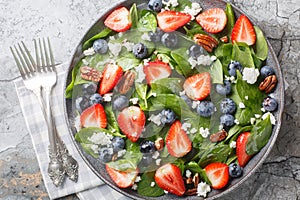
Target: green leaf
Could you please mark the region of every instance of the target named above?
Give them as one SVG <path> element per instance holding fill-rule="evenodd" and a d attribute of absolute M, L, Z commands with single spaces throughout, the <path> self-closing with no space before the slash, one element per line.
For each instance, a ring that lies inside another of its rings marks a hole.
<path fill-rule="evenodd" d="M 138 66 L 141 62 L 141 61 L 134 56 L 133 53 L 129 52 L 126 53 L 119 57 L 116 61 L 119 66 L 121 66 L 124 71 L 127 71 Z"/>
<path fill-rule="evenodd" d="M 183 90 L 183 80 L 180 78 L 161 78 L 163 79 L 159 79 L 152 83 L 151 84 L 152 93 L 161 94 L 168 94 L 172 93 L 177 94 Z"/>
<path fill-rule="evenodd" d="M 96 127 L 87 127 L 89 128 L 84 128 L 80 130 L 80 131 L 75 134 L 75 140 L 81 143 L 90 144 L 94 144 L 93 142 L 89 140 L 90 136 L 91 138 L 93 134 L 102 133 L 109 135 L 113 135 L 114 137 L 114 133 L 110 132 L 109 130 Z"/>
<path fill-rule="evenodd" d="M 192 69 L 190 63 L 188 61 L 188 56 L 186 52 L 186 48 L 181 48 L 171 51 L 171 56 L 177 64 L 177 67 L 180 69 L 176 69 L 178 73 L 182 74 L 184 77 L 188 77 L 196 73 L 197 71 L 196 69 Z"/>
<path fill-rule="evenodd" d="M 137 25 L 138 30 L 142 32 L 150 31 L 155 32 L 156 30 L 157 24 L 156 17 L 151 11 L 147 10 L 142 10 L 140 16 L 141 14 L 141 16 Z"/>
<path fill-rule="evenodd" d="M 235 24 L 235 17 L 233 9 L 230 3 L 227 3 L 226 6 L 225 12 L 227 17 L 227 21 L 226 28 L 227 29 L 228 37 L 230 37 L 232 30 Z"/>
<path fill-rule="evenodd" d="M 255 154 L 261 150 L 268 142 L 272 133 L 272 125 L 270 119 L 270 114 L 267 118 L 255 124 L 251 131 L 251 133 L 249 137 L 247 142 L 246 149 L 247 154 L 251 155 Z"/>
<path fill-rule="evenodd" d="M 197 34 L 206 34 L 206 33 L 199 24 L 200 23 L 194 22 L 196 21 L 191 21 L 189 24 L 183 27 L 184 28 L 186 32 L 186 36 L 191 39 L 193 39 L 194 35 Z"/>
<path fill-rule="evenodd" d="M 109 130 L 117 136 L 118 135 L 120 137 L 125 137 L 125 135 L 120 134 L 120 131 L 117 120 L 114 113 L 112 109 L 112 105 L 111 104 L 104 106 L 105 110 L 105 111 L 107 119 L 108 124 L 107 129 Z"/>
<path fill-rule="evenodd" d="M 120 159 L 112 162 L 107 163 L 107 164 L 109 167 L 119 171 L 127 171 L 132 169 L 136 169 L 138 164 L 140 160 L 138 156 L 133 156 L 129 158 Z"/>
<path fill-rule="evenodd" d="M 263 33 L 259 27 L 255 26 L 254 27 L 256 34 L 256 42 L 254 46 L 253 46 L 255 53 L 256 57 L 263 61 L 267 58 L 268 54 L 268 47 L 267 42 L 263 34 Z"/>
<path fill-rule="evenodd" d="M 72 79 L 70 83 L 67 87 L 65 91 L 65 96 L 67 99 L 71 99 L 73 95 L 73 90 L 76 78 L 77 75 L 79 70 L 82 65 L 82 60 L 80 60 L 74 67 L 72 71 Z"/>
<path fill-rule="evenodd" d="M 212 65 L 210 69 L 210 73 L 212 77 L 212 83 L 217 84 L 217 83 L 222 84 L 223 84 L 223 69 L 222 64 L 218 58 Z"/>
<path fill-rule="evenodd" d="M 183 0 L 177 0 L 178 4 L 178 6 L 174 7 L 170 7 L 170 10 L 174 10 L 180 12 L 180 11 L 184 11 L 184 10 L 186 6 L 190 8 L 191 8 L 192 4 L 192 3 L 191 1 Z"/>
<path fill-rule="evenodd" d="M 144 104 L 144 105 L 147 109 L 148 106 L 147 97 L 148 86 L 147 84 L 143 84 L 141 83 L 135 82 L 135 85 L 136 91 L 139 97 L 143 100 Z"/>
<path fill-rule="evenodd" d="M 139 19 L 138 17 L 138 13 L 137 8 L 135 2 L 130 9 L 130 17 L 131 25 L 131 29 L 137 28 Z"/>
<path fill-rule="evenodd" d="M 94 152 L 93 147 L 92 149 L 93 144 L 89 144 L 81 143 L 81 145 L 84 151 L 88 154 L 95 158 L 97 158 L 100 156 L 98 154 Z"/>
<path fill-rule="evenodd" d="M 195 161 L 190 161 L 192 162 L 187 163 L 185 167 L 186 170 L 189 170 L 194 173 L 198 173 L 200 176 L 201 180 L 204 180 L 207 184 L 211 185 L 211 183 L 206 174 L 205 170 L 200 167 Z"/>
<path fill-rule="evenodd" d="M 92 45 L 95 40 L 107 37 L 112 31 L 111 29 L 107 28 L 104 29 L 99 33 L 95 35 L 86 41 L 84 43 L 82 47 L 82 49 L 83 51 L 87 49 L 92 46 Z"/>
<path fill-rule="evenodd" d="M 226 140 L 224 142 L 228 143 L 226 142 L 229 140 L 228 144 L 229 144 L 233 141 L 236 141 L 237 138 L 240 133 L 251 131 L 251 130 L 253 126 L 252 125 L 244 126 L 236 125 L 234 126 L 229 130 L 228 135 L 226 138 Z"/>
<path fill-rule="evenodd" d="M 138 184 L 138 188 L 137 190 L 138 194 L 143 195 L 141 196 L 156 197 L 161 196 L 165 194 L 163 189 L 162 189 L 156 184 L 152 187 L 150 187 L 151 183 L 156 181 L 154 179 L 155 172 L 146 172 L 148 173 L 144 173 L 141 177 L 141 181 Z"/>
<path fill-rule="evenodd" d="M 205 150 L 198 163 L 200 167 L 205 167 L 207 164 L 215 162 L 220 162 L 225 163 L 232 150 L 229 146 L 229 145 L 219 143 L 211 148 Z"/>
<path fill-rule="evenodd" d="M 255 68 L 254 62 L 252 56 L 250 48 L 246 45 L 241 43 L 240 42 L 238 47 L 237 43 L 234 43 L 233 46 L 233 51 L 232 60 L 233 60 L 237 61 L 241 63 L 243 67 Z"/>

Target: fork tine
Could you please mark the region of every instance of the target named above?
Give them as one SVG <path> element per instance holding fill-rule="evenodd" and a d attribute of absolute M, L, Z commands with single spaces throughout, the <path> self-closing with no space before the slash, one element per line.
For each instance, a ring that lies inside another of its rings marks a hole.
<path fill-rule="evenodd" d="M 53 68 L 55 64 L 54 61 L 55 63 L 52 50 L 49 37 L 46 39 L 48 40 L 48 44 L 50 57 L 50 63 Z"/>
<path fill-rule="evenodd" d="M 40 57 L 39 58 L 38 45 L 36 39 L 34 39 L 34 43 L 36 56 L 36 66 L 38 71 L 41 72 Z"/>
<path fill-rule="evenodd" d="M 26 61 L 27 59 L 28 64 L 29 62 L 30 61 L 30 62 L 29 66 L 31 67 L 33 71 L 36 71 L 36 65 L 34 60 L 26 46 L 22 40 L 21 44 L 22 43 L 24 49 L 27 56 L 28 57 L 25 56 L 26 59 L 25 59 Z M 29 60 L 28 62 L 28 59 L 30 59 Z"/>
<path fill-rule="evenodd" d="M 41 59 L 42 67 L 44 70 L 45 65 L 44 54 L 43 56 L 42 46 L 40 38 L 39 39 L 39 43 L 40 51 Z"/>
<path fill-rule="evenodd" d="M 33 66 L 32 68 L 31 64 L 28 59 L 24 51 L 21 47 L 19 43 L 18 45 L 19 49 L 23 57 L 24 62 L 25 60 L 25 65 L 30 72 L 31 73 L 35 72 L 34 71 Z"/>
<path fill-rule="evenodd" d="M 30 72 L 24 60 L 23 59 L 22 55 L 20 53 L 16 47 L 15 45 L 14 47 L 16 52 L 18 56 L 20 61 L 21 61 L 21 65 L 25 74 L 26 75 L 30 75 Z"/>
<path fill-rule="evenodd" d="M 46 44 L 45 39 L 46 38 L 43 38 L 43 42 L 44 50 L 46 61 L 47 69 L 50 70 L 51 69 L 50 66 L 49 58 Z"/>
<path fill-rule="evenodd" d="M 13 55 L 15 61 L 19 70 L 22 77 L 23 78 L 25 78 L 25 74 L 24 70 L 19 61 L 15 53 L 16 52 L 14 52 L 12 47 L 10 47 L 10 49 Z"/>

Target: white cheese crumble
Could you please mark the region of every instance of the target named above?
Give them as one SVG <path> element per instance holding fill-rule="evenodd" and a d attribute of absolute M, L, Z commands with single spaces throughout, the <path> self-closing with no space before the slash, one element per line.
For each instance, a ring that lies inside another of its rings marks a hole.
<path fill-rule="evenodd" d="M 125 155 L 126 153 L 126 149 L 124 149 L 117 152 L 117 157 L 119 158 Z"/>
<path fill-rule="evenodd" d="M 140 176 L 137 176 L 134 182 L 137 183 L 141 181 L 142 180 Z"/>
<path fill-rule="evenodd" d="M 272 113 L 269 112 L 265 113 L 262 117 L 263 121 L 264 120 L 269 116 L 270 116 L 270 120 L 272 125 L 276 125 L 276 121 L 275 117 Z"/>
<path fill-rule="evenodd" d="M 161 159 L 156 159 L 156 161 L 155 161 L 157 166 L 159 166 L 161 162 Z"/>
<path fill-rule="evenodd" d="M 191 20 L 194 20 L 196 16 L 200 13 L 202 9 L 199 3 L 193 2 L 191 6 L 192 7 L 186 6 L 183 11 L 183 12 L 191 15 Z"/>
<path fill-rule="evenodd" d="M 137 104 L 139 99 L 137 98 L 131 98 L 129 101 L 133 103 L 131 104 L 135 104 L 133 105 Z"/>
<path fill-rule="evenodd" d="M 133 184 L 131 189 L 136 190 L 137 190 L 138 186 L 137 184 Z"/>
<path fill-rule="evenodd" d="M 216 57 L 215 56 L 205 55 L 201 55 L 196 59 L 198 60 L 193 59 L 195 58 L 189 57 L 188 61 L 190 64 L 192 69 L 196 67 L 198 65 L 210 66 L 216 59 Z"/>
<path fill-rule="evenodd" d="M 190 170 L 186 170 L 186 172 L 185 173 L 187 178 L 190 178 L 192 174 Z"/>
<path fill-rule="evenodd" d="M 110 102 L 112 99 L 112 97 L 113 93 L 108 93 L 103 96 L 103 100 L 106 102 Z"/>
<path fill-rule="evenodd" d="M 238 125 L 239 123 L 238 119 L 236 119 L 235 118 L 234 123 Z"/>
<path fill-rule="evenodd" d="M 89 61 L 85 60 L 87 59 L 82 59 L 82 61 L 83 65 L 89 66 L 88 65 L 90 64 Z"/>
<path fill-rule="evenodd" d="M 110 43 L 109 41 L 108 46 L 108 47 L 110 51 L 114 56 L 118 56 L 121 51 L 122 48 L 122 44 L 118 43 Z"/>
<path fill-rule="evenodd" d="M 236 83 L 236 78 L 233 76 L 229 76 L 225 75 L 225 80 L 227 80 L 233 83 Z"/>
<path fill-rule="evenodd" d="M 261 108 L 262 113 L 263 112 L 265 112 L 267 111 L 263 108 Z"/>
<path fill-rule="evenodd" d="M 258 69 L 254 68 L 250 68 L 246 67 L 243 70 L 243 80 L 247 81 L 247 83 L 252 84 L 254 84 L 257 80 L 257 78 L 259 75 L 260 74 Z"/>
<path fill-rule="evenodd" d="M 163 0 L 162 3 L 165 7 L 164 8 L 165 10 L 169 10 L 171 6 L 172 7 L 177 7 L 179 5 L 178 0 Z"/>
<path fill-rule="evenodd" d="M 165 192 L 163 193 L 168 194 L 168 191 L 166 190 L 163 191 Z"/>
<path fill-rule="evenodd" d="M 134 45 L 135 44 L 127 41 L 123 41 L 122 46 L 123 46 L 128 50 L 126 51 L 130 51 L 131 52 L 133 48 Z"/>
<path fill-rule="evenodd" d="M 189 128 L 191 128 L 191 124 L 186 122 L 184 124 L 183 122 L 181 129 L 185 131 L 188 131 Z"/>
<path fill-rule="evenodd" d="M 93 143 L 90 147 L 96 155 L 97 153 L 98 155 L 99 147 L 99 146 L 94 144 Z"/>
<path fill-rule="evenodd" d="M 244 103 L 242 102 L 239 103 L 239 108 L 244 109 L 245 107 Z"/>
<path fill-rule="evenodd" d="M 102 146 L 111 144 L 111 140 L 113 139 L 113 136 L 105 133 L 103 132 L 94 132 L 92 136 L 87 138 L 88 140 L 94 144 L 100 145 Z"/>
<path fill-rule="evenodd" d="M 230 142 L 229 146 L 231 147 L 229 148 L 236 148 L 236 141 L 231 141 L 233 142 Z"/>
<path fill-rule="evenodd" d="M 250 118 L 250 122 L 253 126 L 256 120 L 255 118 Z"/>
<path fill-rule="evenodd" d="M 194 134 L 195 132 L 196 134 L 197 130 L 196 128 L 192 128 L 190 131 L 190 133 Z"/>
<path fill-rule="evenodd" d="M 261 116 L 260 114 L 255 114 L 255 116 L 254 114 L 255 118 L 259 119 Z"/>
<path fill-rule="evenodd" d="M 245 99 L 248 100 L 250 98 L 247 96 L 245 96 Z"/>
<path fill-rule="evenodd" d="M 86 56 L 90 56 L 95 54 L 94 48 L 92 47 L 89 48 L 82 53 Z"/>
<path fill-rule="evenodd" d="M 200 101 L 193 101 L 192 103 L 192 107 L 193 109 L 197 108 L 197 107 L 200 103 Z"/>
<path fill-rule="evenodd" d="M 153 159 L 157 159 L 160 155 L 161 154 L 157 151 L 155 151 L 152 156 Z"/>
<path fill-rule="evenodd" d="M 205 128 L 205 129 L 202 127 L 200 127 L 200 131 L 199 129 L 201 135 L 202 135 L 203 138 L 207 138 L 208 137 L 210 133 L 208 128 Z"/>
<path fill-rule="evenodd" d="M 151 39 L 148 33 L 144 33 L 141 37 L 141 39 L 147 41 L 151 41 Z"/>
<path fill-rule="evenodd" d="M 153 187 L 155 186 L 155 182 L 153 181 L 152 181 L 150 186 Z"/>
<path fill-rule="evenodd" d="M 200 182 L 197 187 L 197 196 L 201 196 L 206 197 L 208 192 L 212 191 L 211 190 L 210 186 L 206 183 L 204 182 Z"/>
<path fill-rule="evenodd" d="M 156 115 L 152 114 L 153 115 L 149 115 L 151 116 L 147 119 L 150 121 L 151 121 L 158 126 L 162 125 L 161 124 L 161 122 L 160 118 L 161 120 L 161 115 L 160 114 Z"/>

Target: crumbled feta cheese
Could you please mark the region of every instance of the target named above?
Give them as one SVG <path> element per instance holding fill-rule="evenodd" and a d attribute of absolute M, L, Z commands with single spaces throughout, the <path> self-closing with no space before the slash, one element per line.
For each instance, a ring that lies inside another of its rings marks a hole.
<path fill-rule="evenodd" d="M 261 116 L 260 114 L 255 114 L 255 116 L 254 114 L 255 118 L 259 119 Z"/>
<path fill-rule="evenodd" d="M 219 130 L 223 130 L 224 128 L 223 124 L 220 124 L 219 126 Z"/>
<path fill-rule="evenodd" d="M 236 119 L 235 118 L 234 123 L 238 125 L 239 123 L 238 119 Z"/>
<path fill-rule="evenodd" d="M 86 50 L 84 50 L 83 54 L 86 56 L 90 56 L 95 54 L 94 48 L 92 47 L 91 47 Z"/>
<path fill-rule="evenodd" d="M 197 196 L 201 196 L 206 197 L 208 192 L 212 191 L 211 190 L 210 186 L 206 183 L 204 182 L 200 182 L 197 187 Z"/>
<path fill-rule="evenodd" d="M 151 121 L 158 126 L 162 125 L 161 124 L 161 120 L 159 119 L 161 119 L 161 115 L 160 114 L 156 115 L 152 114 L 148 119 L 150 121 Z"/>
<path fill-rule="evenodd" d="M 244 109 L 245 107 L 244 103 L 242 102 L 239 103 L 239 108 Z"/>
<path fill-rule="evenodd" d="M 157 166 L 159 166 L 161 162 L 161 159 L 156 159 L 156 161 L 155 161 Z"/>
<path fill-rule="evenodd" d="M 195 132 L 196 134 L 197 130 L 196 128 L 192 128 L 190 131 L 190 133 L 194 134 Z"/>
<path fill-rule="evenodd" d="M 145 73 L 143 71 L 143 65 L 141 64 L 136 67 L 135 68 L 135 69 L 137 73 L 137 77 L 136 82 L 140 83 L 144 82 L 142 81 L 145 80 Z"/>
<path fill-rule="evenodd" d="M 106 102 L 110 102 L 112 99 L 112 97 L 113 93 L 108 93 L 103 96 L 103 100 Z"/>
<path fill-rule="evenodd" d="M 185 90 L 181 91 L 183 92 L 179 92 L 180 97 L 181 96 L 185 95 Z"/>
<path fill-rule="evenodd" d="M 152 156 L 153 159 L 157 159 L 159 157 L 160 153 L 157 151 L 155 151 Z"/>
<path fill-rule="evenodd" d="M 202 9 L 199 3 L 193 2 L 191 6 L 192 7 L 186 6 L 183 11 L 183 12 L 191 15 L 192 19 L 191 17 L 191 20 L 194 20 L 196 16 L 200 13 Z"/>
<path fill-rule="evenodd" d="M 131 189 L 136 190 L 137 190 L 138 186 L 137 184 L 133 184 Z"/>
<path fill-rule="evenodd" d="M 109 40 L 115 40 L 115 37 L 113 36 L 109 36 Z"/>
<path fill-rule="evenodd" d="M 144 65 L 148 65 L 149 61 L 150 63 L 150 58 L 146 58 L 148 59 L 143 59 L 143 63 Z"/>
<path fill-rule="evenodd" d="M 134 182 L 137 183 L 141 181 L 142 180 L 140 176 L 137 176 Z"/>
<path fill-rule="evenodd" d="M 245 67 L 243 70 L 243 80 L 247 81 L 247 83 L 252 84 L 254 84 L 257 80 L 257 78 L 259 75 L 260 74 L 258 69 L 254 68 Z"/>
<path fill-rule="evenodd" d="M 96 155 L 97 153 L 98 155 L 99 147 L 99 146 L 94 144 L 93 143 L 90 147 Z"/>
<path fill-rule="evenodd" d="M 164 190 L 164 193 L 167 194 L 168 194 L 168 191 Z"/>
<path fill-rule="evenodd" d="M 198 65 L 210 66 L 216 59 L 216 57 L 215 56 L 205 55 L 201 55 L 196 59 L 198 60 L 193 59 L 195 58 L 189 57 L 188 61 L 190 64 L 192 69 L 196 67 Z"/>
<path fill-rule="evenodd" d="M 109 41 L 108 46 L 108 47 L 111 52 L 114 56 L 118 56 L 121 51 L 122 47 L 122 44 L 118 43 L 110 43 Z"/>
<path fill-rule="evenodd" d="M 265 113 L 262 117 L 263 121 L 264 120 L 269 116 L 270 116 L 270 120 L 272 125 L 276 125 L 276 121 L 275 117 L 272 113 L 269 112 Z"/>
<path fill-rule="evenodd" d="M 113 136 L 105 133 L 103 132 L 94 132 L 92 136 L 87 138 L 90 141 L 94 144 L 100 145 L 102 146 L 111 144 L 111 139 L 112 141 Z"/>
<path fill-rule="evenodd" d="M 131 98 L 129 101 L 133 103 L 131 104 L 135 104 L 133 105 L 137 104 L 139 99 L 137 98 Z"/>
<path fill-rule="evenodd" d="M 253 125 L 255 123 L 256 119 L 254 118 L 250 118 L 250 123 Z"/>
<path fill-rule="evenodd" d="M 229 146 L 231 147 L 229 148 L 236 148 L 236 141 L 231 141 L 233 142 L 230 142 Z"/>
<path fill-rule="evenodd" d="M 185 131 L 188 131 L 189 128 L 191 128 L 191 124 L 186 122 L 184 124 L 183 122 L 181 129 Z"/>
<path fill-rule="evenodd" d="M 162 3 L 165 7 L 166 10 L 169 10 L 169 7 L 177 7 L 179 5 L 178 0 L 163 0 Z"/>
<path fill-rule="evenodd" d="M 82 63 L 87 66 L 90 64 L 89 61 L 85 60 L 87 59 L 82 59 Z"/>
<path fill-rule="evenodd" d="M 187 178 L 190 178 L 192 174 L 190 170 L 186 170 L 186 172 L 185 173 Z"/>
<path fill-rule="evenodd" d="M 200 103 L 200 101 L 193 101 L 192 104 L 192 108 L 195 109 Z"/>
<path fill-rule="evenodd" d="M 236 83 L 236 78 L 233 76 L 229 76 L 225 75 L 225 80 L 229 81 L 233 83 Z"/>
<path fill-rule="evenodd" d="M 151 39 L 148 33 L 144 33 L 141 37 L 141 39 L 147 41 L 151 41 Z"/>
<path fill-rule="evenodd" d="M 245 96 L 245 99 L 248 100 L 250 98 L 247 96 Z"/>
<path fill-rule="evenodd" d="M 123 46 L 128 50 L 126 51 L 130 51 L 131 52 L 133 48 L 134 44 L 135 43 L 127 42 L 128 41 L 124 42 L 123 41 L 122 46 Z"/>
<path fill-rule="evenodd" d="M 155 93 L 151 93 L 152 96 L 155 97 L 158 95 Z"/>
<path fill-rule="evenodd" d="M 267 111 L 263 108 L 261 108 L 262 113 L 263 112 L 265 112 Z"/>
<path fill-rule="evenodd" d="M 153 187 L 155 186 L 155 182 L 153 181 L 152 181 L 150 186 Z"/>
<path fill-rule="evenodd" d="M 125 155 L 126 151 L 126 149 L 124 149 L 117 152 L 117 157 L 119 158 Z"/>
<path fill-rule="evenodd" d="M 190 64 L 192 69 L 194 69 L 197 65 L 197 60 L 196 60 L 191 57 L 188 59 L 188 61 Z"/>
<path fill-rule="evenodd" d="M 210 58 L 212 62 L 216 61 L 217 59 L 217 57 L 215 56 L 211 56 Z"/>
<path fill-rule="evenodd" d="M 200 127 L 200 131 L 199 129 L 201 135 L 202 135 L 203 138 L 207 138 L 208 137 L 210 133 L 208 128 L 205 128 L 205 129 L 202 127 Z"/>

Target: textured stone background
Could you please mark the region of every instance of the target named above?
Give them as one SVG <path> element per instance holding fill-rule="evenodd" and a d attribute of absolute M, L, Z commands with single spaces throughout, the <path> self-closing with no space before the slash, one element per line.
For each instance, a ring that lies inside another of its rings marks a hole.
<path fill-rule="evenodd" d="M 29 44 L 33 38 L 48 36 L 52 39 L 52 44 L 57 62 L 65 62 L 69 60 L 74 47 L 88 28 L 97 18 L 106 5 L 116 1 L 103 1 L 95 0 L 85 1 L 75 0 L 67 1 L 37 0 L 8 1 L 0 0 L 0 136 L 0 199 L 48 199 L 39 170 L 29 135 L 26 128 L 12 81 L 19 76 L 18 72 L 8 47 L 22 40 Z M 264 164 L 257 170 L 255 174 L 238 189 L 222 199 L 269 199 L 296 200 L 300 199 L 300 115 L 300 69 L 299 65 L 300 57 L 300 0 L 287 0 L 283 1 L 275 0 L 235 0 L 231 2 L 251 16 L 264 31 L 275 51 L 279 60 L 286 83 L 285 108 L 282 127 L 276 144 Z M 76 199 L 75 195 L 64 199 Z"/>

